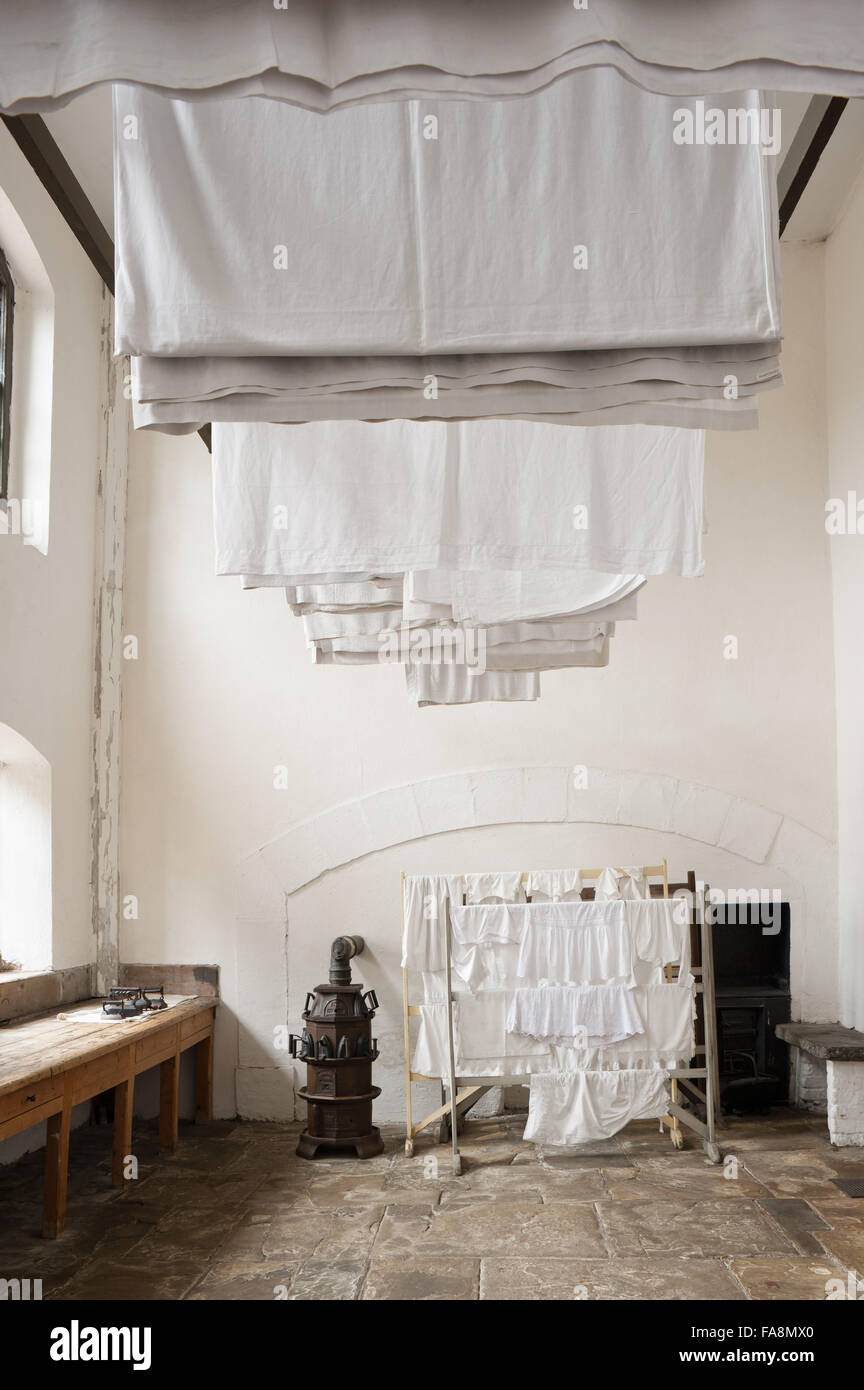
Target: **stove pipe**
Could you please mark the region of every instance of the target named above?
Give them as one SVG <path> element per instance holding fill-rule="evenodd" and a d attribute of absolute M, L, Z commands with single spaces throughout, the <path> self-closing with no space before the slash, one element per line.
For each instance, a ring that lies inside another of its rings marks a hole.
<path fill-rule="evenodd" d="M 351 975 L 350 962 L 351 958 L 362 953 L 365 944 L 363 937 L 342 935 L 334 939 L 331 947 L 329 983 L 339 985 L 347 985 L 351 983 Z"/>

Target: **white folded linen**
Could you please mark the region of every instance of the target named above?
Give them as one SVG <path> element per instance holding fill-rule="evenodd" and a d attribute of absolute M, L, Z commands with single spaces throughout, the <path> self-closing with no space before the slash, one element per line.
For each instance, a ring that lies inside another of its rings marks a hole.
<path fill-rule="evenodd" d="M 403 905 L 404 919 L 401 966 L 412 970 L 433 972 L 446 969 L 446 915 L 451 903 L 462 903 L 463 885 L 460 875 L 406 875 L 403 884 Z"/>
<path fill-rule="evenodd" d="M 532 903 L 568 901 L 580 901 L 583 884 L 581 870 L 533 870 L 529 872 L 526 887 L 526 893 Z"/>
<path fill-rule="evenodd" d="M 785 90 L 864 96 L 864 50 L 855 0 L 754 0 L 702 0 L 696 5 L 664 0 L 646 7 L 643 0 L 592 0 L 576 13 L 558 0 L 535 0 L 530 7 L 513 0 L 497 0 L 493 26 L 484 7 L 441 0 L 429 11 L 410 0 L 371 0 L 348 6 L 336 0 L 293 0 L 290 5 L 262 5 L 259 0 L 138 0 L 134 6 L 118 6 L 115 0 L 4 0 L 0 7 L 4 44 L 0 75 L 0 105 L 11 113 L 55 110 L 89 87 L 123 79 L 188 99 L 210 96 L 268 96 L 321 113 L 354 103 L 422 97 L 497 100 L 534 92 L 585 67 L 606 63 L 648 89 L 670 93 L 722 92 L 735 85 L 766 85 Z"/>
<path fill-rule="evenodd" d="M 639 382 L 634 386 L 634 400 L 591 409 L 574 393 L 555 388 L 487 387 L 443 391 L 431 405 L 415 390 L 310 395 L 297 399 L 234 393 L 206 402 L 141 402 L 133 396 L 133 424 L 136 429 L 151 429 L 174 435 L 192 434 L 210 423 L 265 423 L 298 424 L 311 422 L 358 420 L 368 422 L 403 420 L 434 422 L 499 418 L 558 425 L 588 427 L 635 424 L 703 430 L 755 429 L 759 423 L 756 398 L 744 394 L 734 399 L 659 399 L 653 382 Z"/>
<path fill-rule="evenodd" d="M 774 168 L 757 144 L 677 144 L 673 139 L 677 99 L 645 93 L 609 70 L 593 69 L 521 101 L 466 103 L 430 111 L 426 103 L 369 105 L 335 113 L 327 121 L 283 103 L 226 99 L 203 104 L 167 100 L 143 88 L 115 85 L 117 238 L 116 351 L 164 356 L 414 355 L 778 342 L 780 331 L 776 257 Z M 760 106 L 754 90 L 729 96 L 731 107 Z M 587 247 L 588 269 L 574 268 L 574 244 Z M 430 113 L 439 121 L 440 139 L 424 139 Z M 195 189 L 195 197 L 176 197 L 177 188 Z M 597 177 L 613 166 L 616 178 Z M 562 228 L 561 244 L 548 228 Z"/>
<path fill-rule="evenodd" d="M 555 1072 L 534 1076 L 531 1080 L 528 1118 L 523 1138 L 538 1144 L 557 1145 L 573 1145 L 611 1137 L 632 1121 L 660 1117 L 668 1112 L 668 1072 L 649 1069 L 611 1071 Z"/>
<path fill-rule="evenodd" d="M 139 404 L 183 404 L 257 395 L 272 401 L 302 402 L 305 397 L 348 394 L 361 400 L 365 391 L 373 403 L 380 392 L 423 392 L 432 381 L 439 394 L 464 393 L 470 388 L 547 386 L 574 393 L 570 398 L 583 410 L 624 403 L 633 394 L 626 388 L 639 387 L 638 398 L 662 400 L 682 396 L 713 399 L 722 394 L 733 377 L 740 394 L 751 394 L 782 378 L 776 342 L 689 346 L 669 345 L 658 348 L 583 349 L 574 351 L 427 355 L 423 357 L 359 356 L 162 357 L 150 355 L 132 359 L 132 395 Z M 557 399 L 555 392 L 541 392 L 543 398 Z M 439 408 L 431 404 L 425 408 L 433 415 Z M 427 390 L 423 400 L 438 399 Z"/>
<path fill-rule="evenodd" d="M 581 430 L 518 422 L 485 421 L 456 425 L 395 421 L 377 425 L 348 421 L 287 428 L 270 425 L 217 426 L 213 431 L 214 516 L 218 572 L 262 575 L 345 572 L 542 570 L 599 571 L 631 576 L 597 587 L 593 602 L 618 597 L 641 582 L 635 572 L 701 574 L 704 434 L 645 426 L 614 426 L 601 430 Z M 454 617 L 465 617 L 454 594 Z"/>
<path fill-rule="evenodd" d="M 409 604 L 422 603 L 447 604 L 454 620 L 479 626 L 568 613 L 600 616 L 598 610 L 603 609 L 602 618 L 623 616 L 618 611 L 613 615 L 608 610 L 628 600 L 635 605 L 635 595 L 646 584 L 642 575 L 608 575 L 590 571 L 537 569 L 504 571 L 491 569 L 486 571 L 414 571 L 407 578 Z"/>
<path fill-rule="evenodd" d="M 570 986 L 522 987 L 516 989 L 511 999 L 506 1022 L 508 1032 L 535 1038 L 543 1042 L 577 1048 L 605 1047 L 643 1033 L 644 1027 L 632 990 L 622 984 L 601 984 L 575 987 Z"/>
<path fill-rule="evenodd" d="M 691 948 L 690 909 L 686 899 L 673 897 L 668 899 L 630 900 L 624 904 L 627 923 L 630 930 L 634 956 L 661 966 L 679 962 L 679 979 L 685 984 L 690 974 Z"/>
<path fill-rule="evenodd" d="M 499 902 L 514 903 L 525 903 L 525 893 L 520 871 L 507 871 L 503 872 L 472 873 L 465 876 L 465 901 L 467 905 Z"/>
<path fill-rule="evenodd" d="M 553 1052 L 548 1046 L 531 1040 L 510 1038 L 506 1041 L 507 1055 L 487 1057 L 466 1055 L 463 1051 L 460 1032 L 460 1017 L 464 1001 L 460 998 L 454 1006 L 454 1035 L 456 1071 L 458 1076 L 507 1077 L 528 1076 L 537 1071 L 548 1070 Z M 412 1071 L 424 1076 L 447 1079 L 449 1075 L 449 1054 L 447 1008 L 446 1002 L 418 1005 L 418 1033 L 412 1052 Z"/>
<path fill-rule="evenodd" d="M 497 911 L 510 913 L 510 927 L 518 932 L 519 952 L 516 969 L 520 980 L 526 984 L 552 983 L 556 984 L 629 983 L 632 978 L 634 949 L 624 903 L 563 902 L 559 903 L 533 903 L 523 908 L 502 908 Z"/>
<path fill-rule="evenodd" d="M 524 670 L 544 671 L 571 668 L 598 668 L 607 666 L 609 662 L 610 638 L 606 636 L 589 641 L 581 642 L 526 642 L 490 647 L 485 655 L 485 664 L 490 671 L 501 670 L 519 671 Z"/>
<path fill-rule="evenodd" d="M 540 696 L 540 681 L 538 672 L 487 671 L 479 675 L 466 666 L 455 664 L 438 664 L 421 666 L 405 666 L 406 682 L 409 698 L 421 707 L 470 704 L 468 703 L 536 701 Z"/>

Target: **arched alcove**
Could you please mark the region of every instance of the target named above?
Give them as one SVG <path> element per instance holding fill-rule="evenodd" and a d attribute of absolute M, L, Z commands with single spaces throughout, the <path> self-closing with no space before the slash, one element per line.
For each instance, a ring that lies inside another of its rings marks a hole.
<path fill-rule="evenodd" d="M 51 771 L 49 763 L 27 740 L 6 725 L 0 724 L 0 956 L 27 971 L 47 969 L 52 966 L 52 882 Z"/>

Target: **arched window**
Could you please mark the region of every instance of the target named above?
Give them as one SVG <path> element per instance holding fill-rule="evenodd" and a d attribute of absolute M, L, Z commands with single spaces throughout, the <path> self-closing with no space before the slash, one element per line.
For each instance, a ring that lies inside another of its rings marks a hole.
<path fill-rule="evenodd" d="M 14 286 L 5 255 L 0 249 L 0 501 L 8 497 L 9 445 L 11 401 Z"/>

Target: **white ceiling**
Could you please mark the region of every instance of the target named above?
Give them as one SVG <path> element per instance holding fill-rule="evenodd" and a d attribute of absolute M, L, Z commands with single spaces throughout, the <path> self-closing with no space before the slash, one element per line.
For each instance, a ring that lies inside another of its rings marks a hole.
<path fill-rule="evenodd" d="M 821 240 L 826 238 L 837 224 L 855 182 L 864 168 L 864 103 L 863 99 L 849 102 L 784 233 L 784 240 Z M 110 88 L 104 87 L 88 92 L 74 99 L 66 108 L 45 118 L 50 131 L 106 227 L 113 234 L 112 126 Z M 810 98 L 802 94 L 785 94 L 780 98 L 782 150 L 777 158 L 779 171 L 785 154 L 789 150 Z"/>

